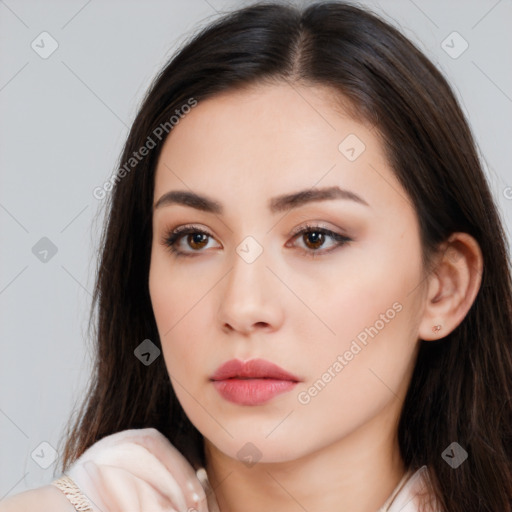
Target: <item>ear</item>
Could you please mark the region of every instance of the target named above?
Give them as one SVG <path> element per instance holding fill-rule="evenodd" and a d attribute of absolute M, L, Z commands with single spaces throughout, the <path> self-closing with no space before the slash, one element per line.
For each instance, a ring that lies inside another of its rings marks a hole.
<path fill-rule="evenodd" d="M 474 238 L 466 233 L 458 232 L 453 234 L 441 245 L 436 265 L 427 279 L 428 283 L 424 314 L 420 323 L 418 335 L 421 340 L 435 340 L 444 337 L 454 330 L 462 321 L 473 304 L 480 287 L 483 268 L 483 259 L 480 247 Z"/>

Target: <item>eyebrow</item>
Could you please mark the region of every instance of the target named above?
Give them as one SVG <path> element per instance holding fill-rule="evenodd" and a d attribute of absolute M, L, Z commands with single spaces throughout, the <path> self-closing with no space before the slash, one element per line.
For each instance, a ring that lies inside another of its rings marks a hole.
<path fill-rule="evenodd" d="M 268 207 L 272 213 L 276 213 L 286 211 L 312 202 L 337 199 L 349 200 L 366 206 L 370 206 L 364 199 L 355 193 L 341 188 L 337 186 L 332 187 L 308 189 L 289 194 L 281 195 L 269 200 Z M 210 213 L 219 214 L 223 214 L 223 207 L 221 203 L 209 197 L 188 191 L 169 191 L 160 197 L 153 207 L 154 210 L 173 204 L 177 204 L 186 206 Z"/>

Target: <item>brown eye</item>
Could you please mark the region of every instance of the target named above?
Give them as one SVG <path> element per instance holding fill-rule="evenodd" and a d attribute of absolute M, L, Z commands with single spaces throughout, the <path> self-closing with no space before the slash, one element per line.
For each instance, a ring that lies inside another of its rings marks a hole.
<path fill-rule="evenodd" d="M 328 253 L 345 244 L 352 241 L 350 238 L 319 226 L 308 225 L 294 234 L 293 240 L 297 239 L 302 241 L 302 249 L 305 254 L 311 256 L 316 256 Z M 325 248 L 326 244 L 330 239 L 331 243 Z"/>
<path fill-rule="evenodd" d="M 161 242 L 174 256 L 196 256 L 205 251 L 203 250 L 213 238 L 209 233 L 193 226 L 183 226 L 167 233 L 163 238 Z"/>
<path fill-rule="evenodd" d="M 201 232 L 198 232 L 194 233 L 188 234 L 187 238 L 187 242 L 192 249 L 197 250 L 201 249 L 207 244 L 209 235 L 206 234 Z"/>
<path fill-rule="evenodd" d="M 321 247 L 325 241 L 325 234 L 319 231 L 310 231 L 303 235 L 303 238 L 308 248 L 315 249 L 321 248 Z"/>

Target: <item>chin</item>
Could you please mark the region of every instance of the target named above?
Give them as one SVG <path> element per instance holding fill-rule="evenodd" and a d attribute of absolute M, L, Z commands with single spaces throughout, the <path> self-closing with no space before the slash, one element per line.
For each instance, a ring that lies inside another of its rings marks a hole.
<path fill-rule="evenodd" d="M 283 463 L 295 460 L 307 454 L 308 450 L 303 441 L 292 439 L 285 434 L 273 439 L 265 438 L 265 435 L 257 434 L 252 435 L 248 430 L 238 432 L 232 432 L 234 438 L 226 439 L 225 435 L 221 440 L 208 437 L 210 443 L 214 445 L 216 449 L 220 451 L 227 457 L 238 460 L 244 464 L 249 468 L 258 463 Z"/>

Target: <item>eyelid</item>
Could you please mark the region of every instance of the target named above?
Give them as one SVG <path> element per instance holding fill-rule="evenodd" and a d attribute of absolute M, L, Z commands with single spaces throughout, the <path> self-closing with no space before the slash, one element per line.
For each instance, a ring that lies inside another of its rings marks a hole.
<path fill-rule="evenodd" d="M 172 236 L 176 241 L 181 237 L 186 235 L 190 233 L 200 233 L 206 235 L 212 239 L 217 240 L 215 236 L 211 232 L 204 228 L 193 224 L 186 224 L 174 228 L 170 228 L 165 230 L 161 241 L 165 244 Z M 198 253 L 202 251 L 200 251 L 194 251 Z M 221 245 L 220 242 L 216 242 Z"/>
<path fill-rule="evenodd" d="M 165 233 L 164 238 L 167 239 L 171 234 L 178 235 L 186 232 L 190 230 L 195 230 L 211 237 L 215 239 L 215 236 L 205 229 L 196 225 L 192 224 L 185 224 L 174 228 L 165 229 L 164 232 Z M 306 230 L 321 229 L 335 233 L 334 230 L 326 226 L 322 225 L 321 221 L 310 221 L 305 224 L 301 224 L 301 225 L 293 229 L 287 236 L 291 237 L 295 237 L 296 235 L 300 234 Z M 349 236 L 344 233 L 339 233 L 340 236 Z"/>
<path fill-rule="evenodd" d="M 305 233 L 316 232 L 320 232 L 329 237 L 336 242 L 333 248 L 327 249 L 320 249 L 316 251 L 298 248 L 305 254 L 312 257 L 326 255 L 331 252 L 332 252 L 345 245 L 354 241 L 354 239 L 345 234 L 340 233 L 332 229 L 323 226 L 321 222 L 311 223 L 309 222 L 293 230 L 294 235 L 290 235 L 292 241 L 291 246 L 295 246 L 295 240 Z M 289 247 L 288 242 L 285 246 Z"/>
<path fill-rule="evenodd" d="M 313 221 L 309 221 L 305 223 L 307 224 L 302 224 L 299 226 L 293 229 L 289 235 L 290 236 L 295 236 L 298 234 L 302 233 L 303 231 L 317 229 L 323 229 L 327 231 L 334 231 L 327 226 L 323 226 L 321 222 Z"/>
<path fill-rule="evenodd" d="M 164 231 L 169 235 L 170 234 L 180 234 L 187 231 L 192 230 L 206 234 L 207 234 L 212 237 L 215 237 L 209 231 L 202 227 L 198 226 L 194 224 L 185 224 L 179 226 L 175 228 L 170 228 Z"/>
<path fill-rule="evenodd" d="M 342 229 L 338 228 L 342 233 L 338 232 L 323 225 L 323 221 L 310 221 L 295 228 L 287 235 L 290 239 L 285 245 L 290 248 L 289 242 L 292 248 L 295 244 L 295 239 L 304 233 L 317 231 L 322 232 L 332 239 L 336 241 L 335 246 L 329 249 L 308 250 L 298 247 L 301 252 L 308 256 L 319 256 L 327 254 L 348 243 L 353 242 L 353 238 L 349 237 Z M 193 224 L 186 224 L 173 228 L 168 228 L 161 239 L 161 243 L 167 248 L 176 256 L 199 256 L 204 250 L 192 251 L 182 251 L 176 248 L 178 244 L 185 235 L 192 233 L 201 233 L 214 240 L 222 246 L 216 239 L 208 230 Z M 172 243 L 169 242 L 172 238 Z"/>

